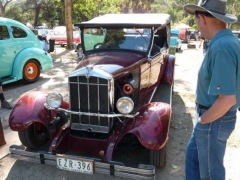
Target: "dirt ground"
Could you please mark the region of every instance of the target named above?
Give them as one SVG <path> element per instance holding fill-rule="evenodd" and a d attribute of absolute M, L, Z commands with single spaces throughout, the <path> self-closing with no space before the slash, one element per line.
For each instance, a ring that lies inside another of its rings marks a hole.
<path fill-rule="evenodd" d="M 197 72 L 202 59 L 202 53 L 200 50 L 192 49 L 187 49 L 185 45 L 182 51 L 176 54 L 175 84 L 174 87 L 173 103 L 171 124 L 169 136 L 168 147 L 167 164 L 165 168 L 157 169 L 156 180 L 184 180 L 184 167 L 185 151 L 186 145 L 191 135 L 193 124 L 195 102 L 194 98 L 197 76 Z M 0 148 L 0 180 L 12 180 L 10 179 L 19 180 L 32 179 L 39 180 L 48 179 L 55 180 L 92 179 L 102 180 L 109 179 L 123 180 L 125 178 L 116 178 L 105 175 L 92 175 L 92 176 L 75 173 L 59 170 L 52 166 L 47 166 L 21 161 L 17 161 L 9 157 L 8 152 L 9 146 L 13 144 L 20 144 L 17 133 L 10 130 L 8 126 L 8 118 L 10 111 L 4 109 L 0 109 L 0 116 L 3 120 L 4 132 L 7 145 Z M 20 97 L 27 91 L 42 91 L 46 92 L 53 91 L 57 91 L 63 93 L 64 99 L 68 99 L 67 86 L 67 75 L 73 70 L 77 63 L 76 54 L 72 51 L 66 50 L 63 48 L 56 48 L 55 52 L 51 54 L 54 60 L 54 68 L 41 74 L 40 80 L 36 83 L 29 85 L 24 85 L 20 82 L 13 83 L 4 86 L 5 96 L 14 105 Z M 226 180 L 240 180 L 240 172 L 238 166 L 238 162 L 240 162 L 240 121 L 238 120 L 236 129 L 231 136 L 227 147 L 225 159 L 225 164 L 227 176 Z"/>

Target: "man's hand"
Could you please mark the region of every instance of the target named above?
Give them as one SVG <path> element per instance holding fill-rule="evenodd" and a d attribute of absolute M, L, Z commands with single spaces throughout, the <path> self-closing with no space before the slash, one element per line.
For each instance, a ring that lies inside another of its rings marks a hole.
<path fill-rule="evenodd" d="M 208 110 L 199 117 L 199 122 L 202 124 L 204 124 L 212 122 L 224 115 L 232 106 L 236 104 L 236 95 L 219 95 L 218 99 L 215 102 Z"/>

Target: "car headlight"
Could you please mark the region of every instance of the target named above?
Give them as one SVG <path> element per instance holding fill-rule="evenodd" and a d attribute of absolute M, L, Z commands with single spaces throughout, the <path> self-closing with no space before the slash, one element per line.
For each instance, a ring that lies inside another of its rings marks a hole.
<path fill-rule="evenodd" d="M 61 94 L 59 93 L 52 92 L 48 94 L 46 98 L 47 103 L 50 107 L 55 108 L 59 108 L 62 104 L 63 98 Z"/>
<path fill-rule="evenodd" d="M 116 104 L 117 109 L 120 113 L 125 114 L 129 114 L 131 111 L 132 113 L 132 111 L 134 107 L 134 103 L 131 98 L 125 97 L 123 97 L 119 99 L 118 100 Z"/>

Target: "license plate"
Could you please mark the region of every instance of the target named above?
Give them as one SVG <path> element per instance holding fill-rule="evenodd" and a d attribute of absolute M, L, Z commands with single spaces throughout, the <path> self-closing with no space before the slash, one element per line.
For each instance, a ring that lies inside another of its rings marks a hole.
<path fill-rule="evenodd" d="M 77 172 L 89 174 L 93 174 L 94 172 L 94 161 L 92 160 L 90 160 L 79 158 L 66 157 L 66 156 L 57 155 L 56 161 L 57 163 L 57 168 L 65 170 Z"/>

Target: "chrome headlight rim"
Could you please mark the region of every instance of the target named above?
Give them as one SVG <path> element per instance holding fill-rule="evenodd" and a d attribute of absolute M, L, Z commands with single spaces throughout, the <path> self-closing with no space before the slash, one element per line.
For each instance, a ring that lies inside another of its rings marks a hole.
<path fill-rule="evenodd" d="M 46 102 L 49 107 L 54 108 L 55 108 L 55 109 L 60 107 L 62 105 L 63 99 L 62 95 L 60 93 L 54 92 L 50 92 L 46 97 Z"/>
<path fill-rule="evenodd" d="M 132 99 L 128 97 L 122 97 L 118 99 L 116 105 L 117 110 L 121 113 L 124 114 L 128 114 L 132 112 L 134 107 L 134 103 Z"/>

